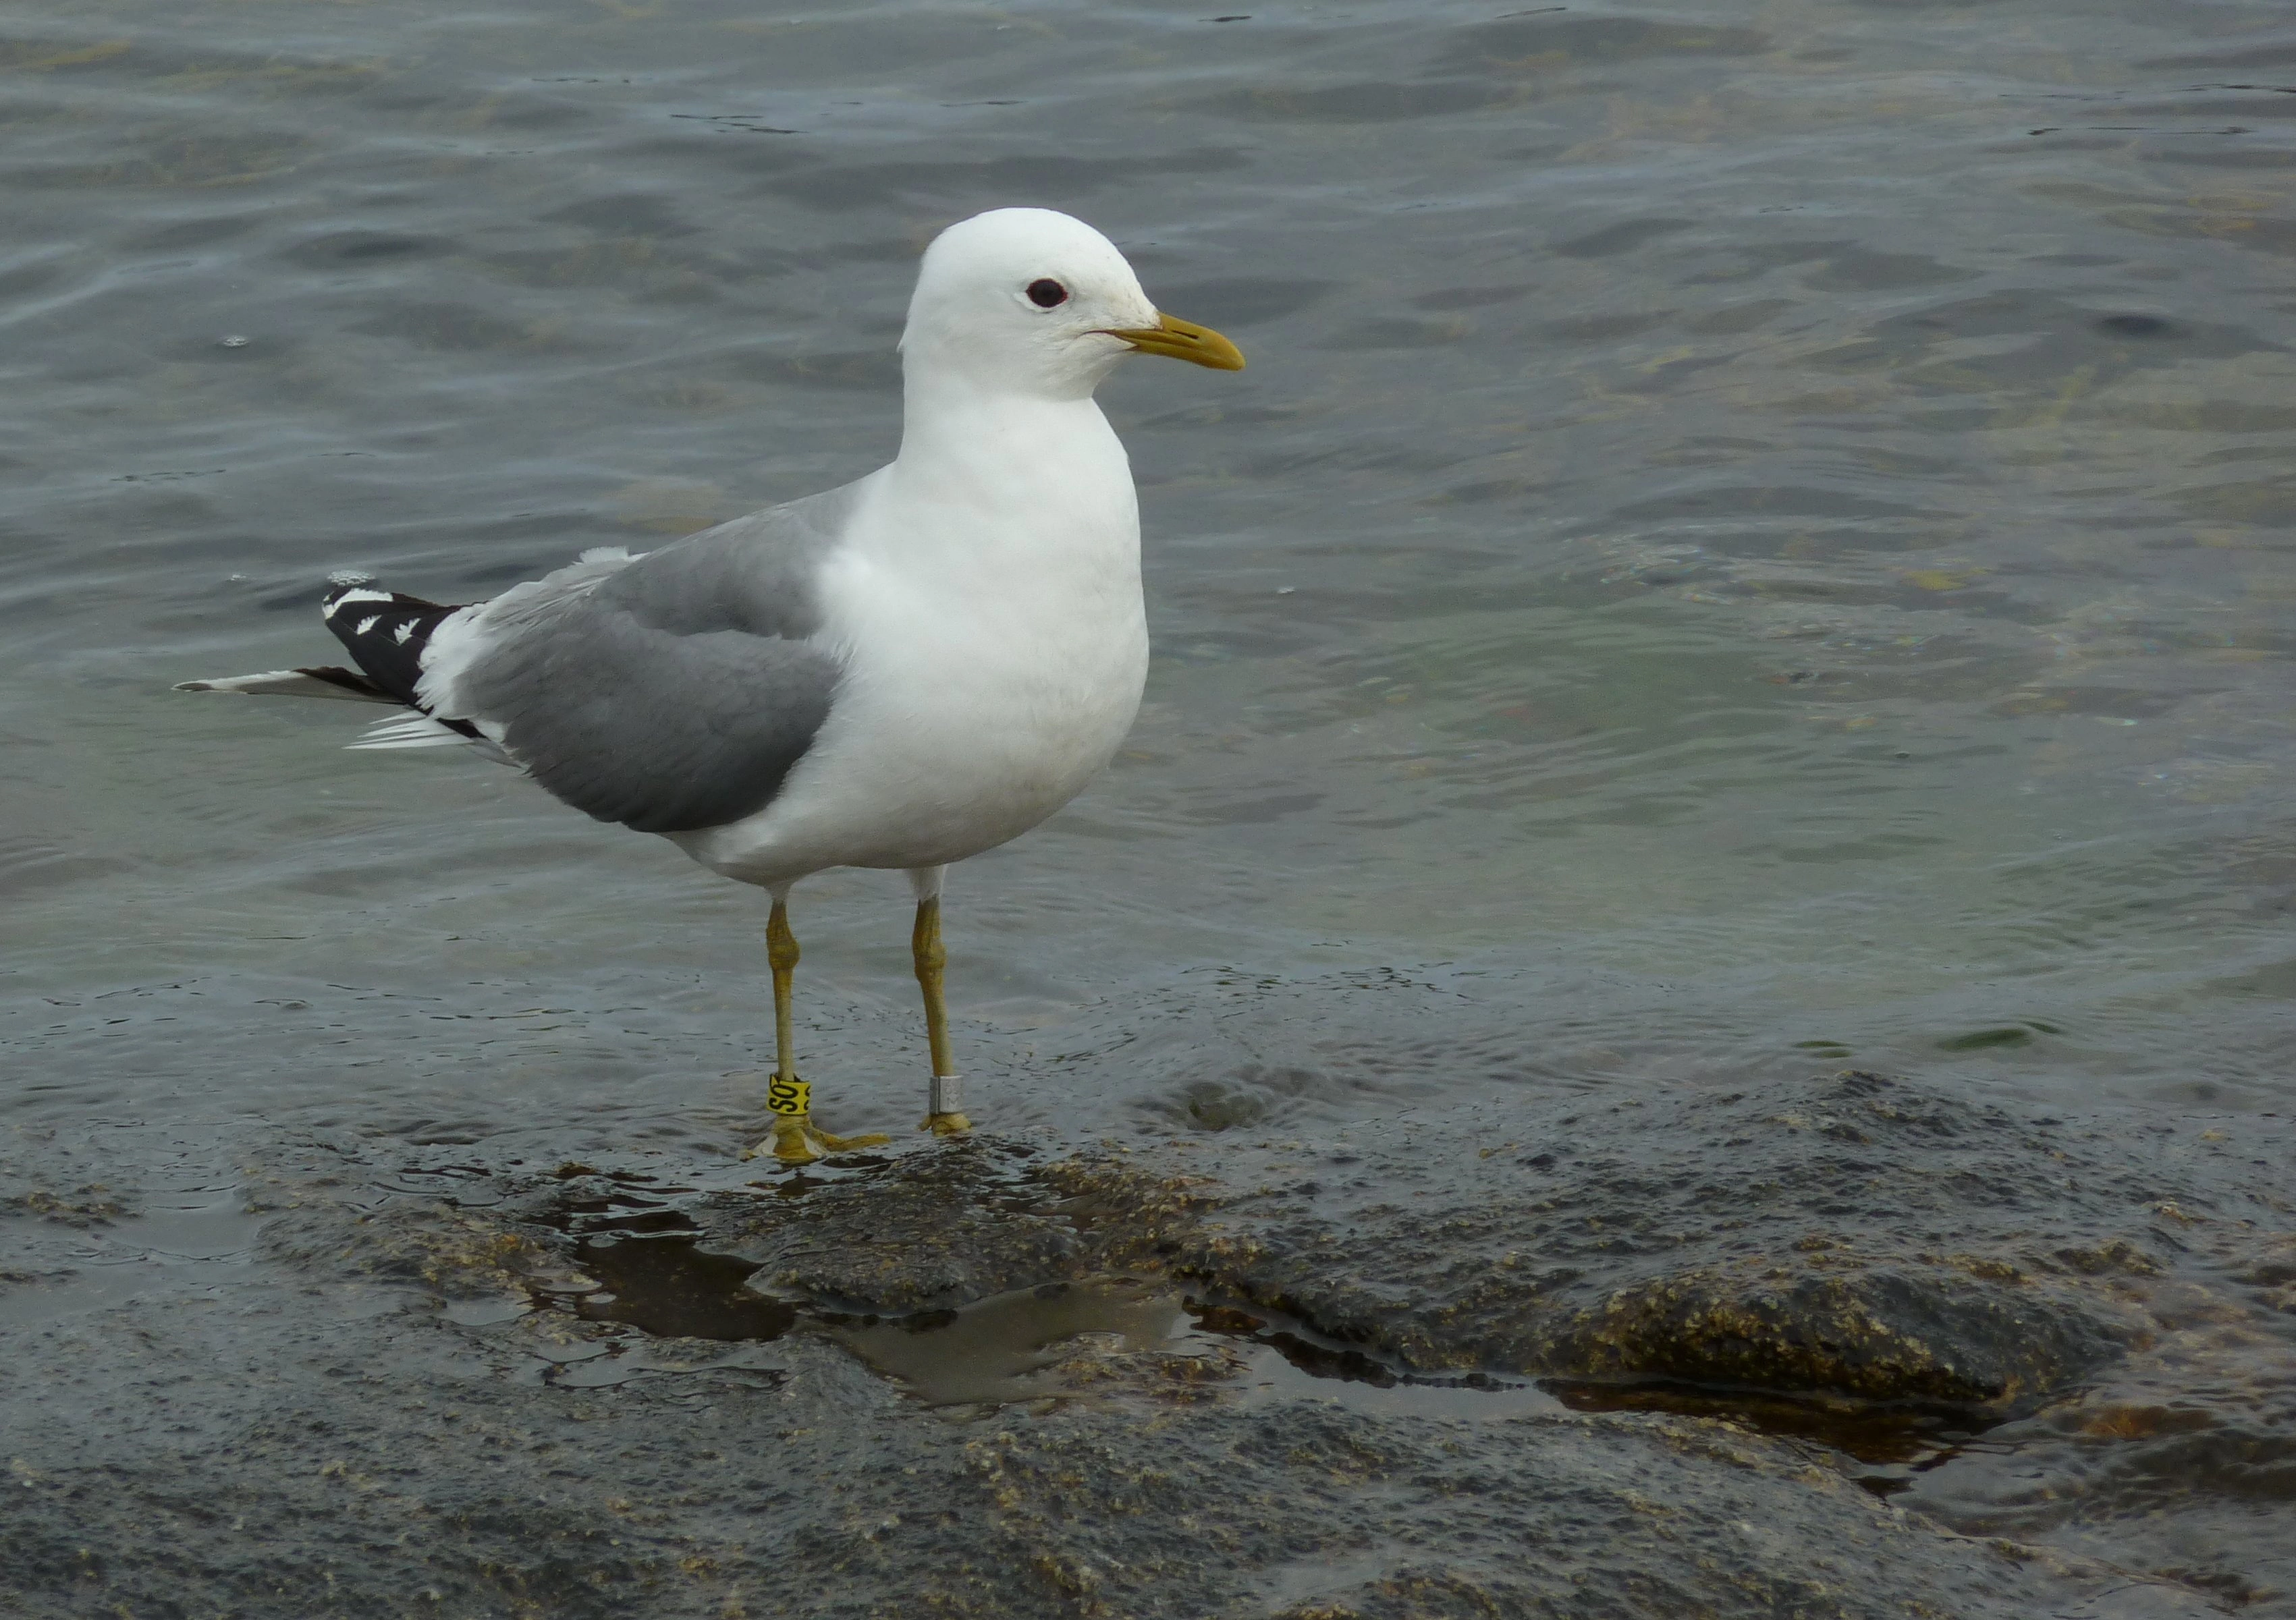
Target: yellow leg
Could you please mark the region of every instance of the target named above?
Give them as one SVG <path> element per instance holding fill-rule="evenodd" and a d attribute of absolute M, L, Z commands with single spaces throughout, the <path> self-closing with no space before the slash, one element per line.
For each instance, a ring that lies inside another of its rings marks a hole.
<path fill-rule="evenodd" d="M 795 1072 L 793 1026 L 793 974 L 801 954 L 788 922 L 785 902 L 775 899 L 767 933 L 774 994 L 777 1065 L 767 1087 L 767 1107 L 774 1116 L 772 1137 L 750 1148 L 742 1157 L 754 1158 L 769 1148 L 778 1160 L 793 1164 L 813 1162 L 829 1153 L 882 1145 L 890 1140 L 882 1133 L 844 1138 L 829 1135 L 815 1127 L 809 1118 L 810 1085 Z"/>
<path fill-rule="evenodd" d="M 971 1130 L 971 1123 L 962 1110 L 960 1082 L 950 1059 L 943 989 L 946 953 L 941 941 L 939 901 L 937 896 L 919 901 L 912 941 L 915 973 L 922 991 L 932 1073 L 929 1114 L 920 1127 L 945 1137 Z"/>
<path fill-rule="evenodd" d="M 793 974 L 800 960 L 800 950 L 788 922 L 786 903 L 776 898 L 772 906 L 767 937 L 775 1006 L 776 1048 L 775 1080 L 790 1085 L 800 1085 L 795 1072 L 793 1052 Z"/>

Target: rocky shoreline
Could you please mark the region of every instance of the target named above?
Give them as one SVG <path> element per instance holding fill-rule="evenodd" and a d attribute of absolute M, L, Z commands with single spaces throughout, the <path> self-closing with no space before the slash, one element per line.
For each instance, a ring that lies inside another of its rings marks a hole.
<path fill-rule="evenodd" d="M 17 1482 L 0 1526 L 0 1613 L 45 1616 L 2162 1616 L 2284 1609 L 2292 1572 L 2268 1552 L 2296 1459 L 2288 1353 L 2296 1280 L 2284 1122 L 2050 1117 L 1856 1071 L 1732 1090 L 1544 1098 L 1286 1137 L 1257 1129 L 1077 1150 L 990 1135 L 800 1174 L 662 1163 L 499 1165 L 348 1139 L 256 1143 L 248 1205 L 261 1222 L 260 1263 L 200 1299 L 57 1316 L 4 1335 L 18 1393 L 4 1422 Z M 39 1262 L 133 1213 L 134 1190 L 44 1184 L 29 1154 L 5 1166 L 7 1207 L 32 1228 L 10 1295 L 57 1286 L 71 1265 Z M 2202 1526 L 2235 1553 L 2195 1560 Z"/>

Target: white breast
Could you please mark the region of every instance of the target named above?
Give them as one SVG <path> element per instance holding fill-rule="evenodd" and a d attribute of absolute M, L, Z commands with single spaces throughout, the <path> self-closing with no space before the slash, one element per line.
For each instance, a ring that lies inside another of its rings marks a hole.
<path fill-rule="evenodd" d="M 965 478 L 915 477 L 910 455 L 871 481 L 846 544 L 828 560 L 822 584 L 828 635 L 845 649 L 848 671 L 825 727 L 771 806 L 737 824 L 675 837 L 693 856 L 726 875 L 772 887 L 834 864 L 914 869 L 957 862 L 1027 831 L 1067 803 L 1108 763 L 1132 724 L 1145 678 L 1148 648 L 1139 576 L 1137 511 L 1121 446 L 1087 401 L 1088 419 L 1050 467 L 1037 460 L 1015 487 L 974 466 Z"/>

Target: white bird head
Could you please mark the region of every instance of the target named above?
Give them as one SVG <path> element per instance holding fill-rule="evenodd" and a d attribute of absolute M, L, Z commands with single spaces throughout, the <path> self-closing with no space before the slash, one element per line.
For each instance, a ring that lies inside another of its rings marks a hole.
<path fill-rule="evenodd" d="M 925 250 L 900 345 L 911 378 L 921 370 L 961 375 L 972 387 L 1060 398 L 1086 397 L 1118 359 L 1131 352 L 1160 353 L 1225 371 L 1243 369 L 1243 356 L 1224 335 L 1158 312 L 1119 250 L 1101 233 L 1078 219 L 1053 210 L 1008 207 L 975 216 L 944 230 Z"/>

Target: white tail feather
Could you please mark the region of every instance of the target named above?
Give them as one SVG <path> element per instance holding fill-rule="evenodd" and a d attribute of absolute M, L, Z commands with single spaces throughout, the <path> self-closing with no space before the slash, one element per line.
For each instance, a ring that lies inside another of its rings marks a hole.
<path fill-rule="evenodd" d="M 371 724 L 362 739 L 345 746 L 354 750 L 388 750 L 446 747 L 470 742 L 471 738 L 426 716 L 416 714 Z"/>
<path fill-rule="evenodd" d="M 252 695 L 283 695 L 387 704 L 395 703 L 395 700 L 365 693 L 291 669 L 283 669 L 240 676 L 181 683 L 173 689 L 179 691 L 234 692 Z"/>
<path fill-rule="evenodd" d="M 511 765 L 516 764 L 495 739 L 485 735 L 472 737 L 425 715 L 411 714 L 370 724 L 362 740 L 345 745 L 349 750 L 384 751 L 440 748 L 462 745 L 470 747 L 495 762 Z"/>

